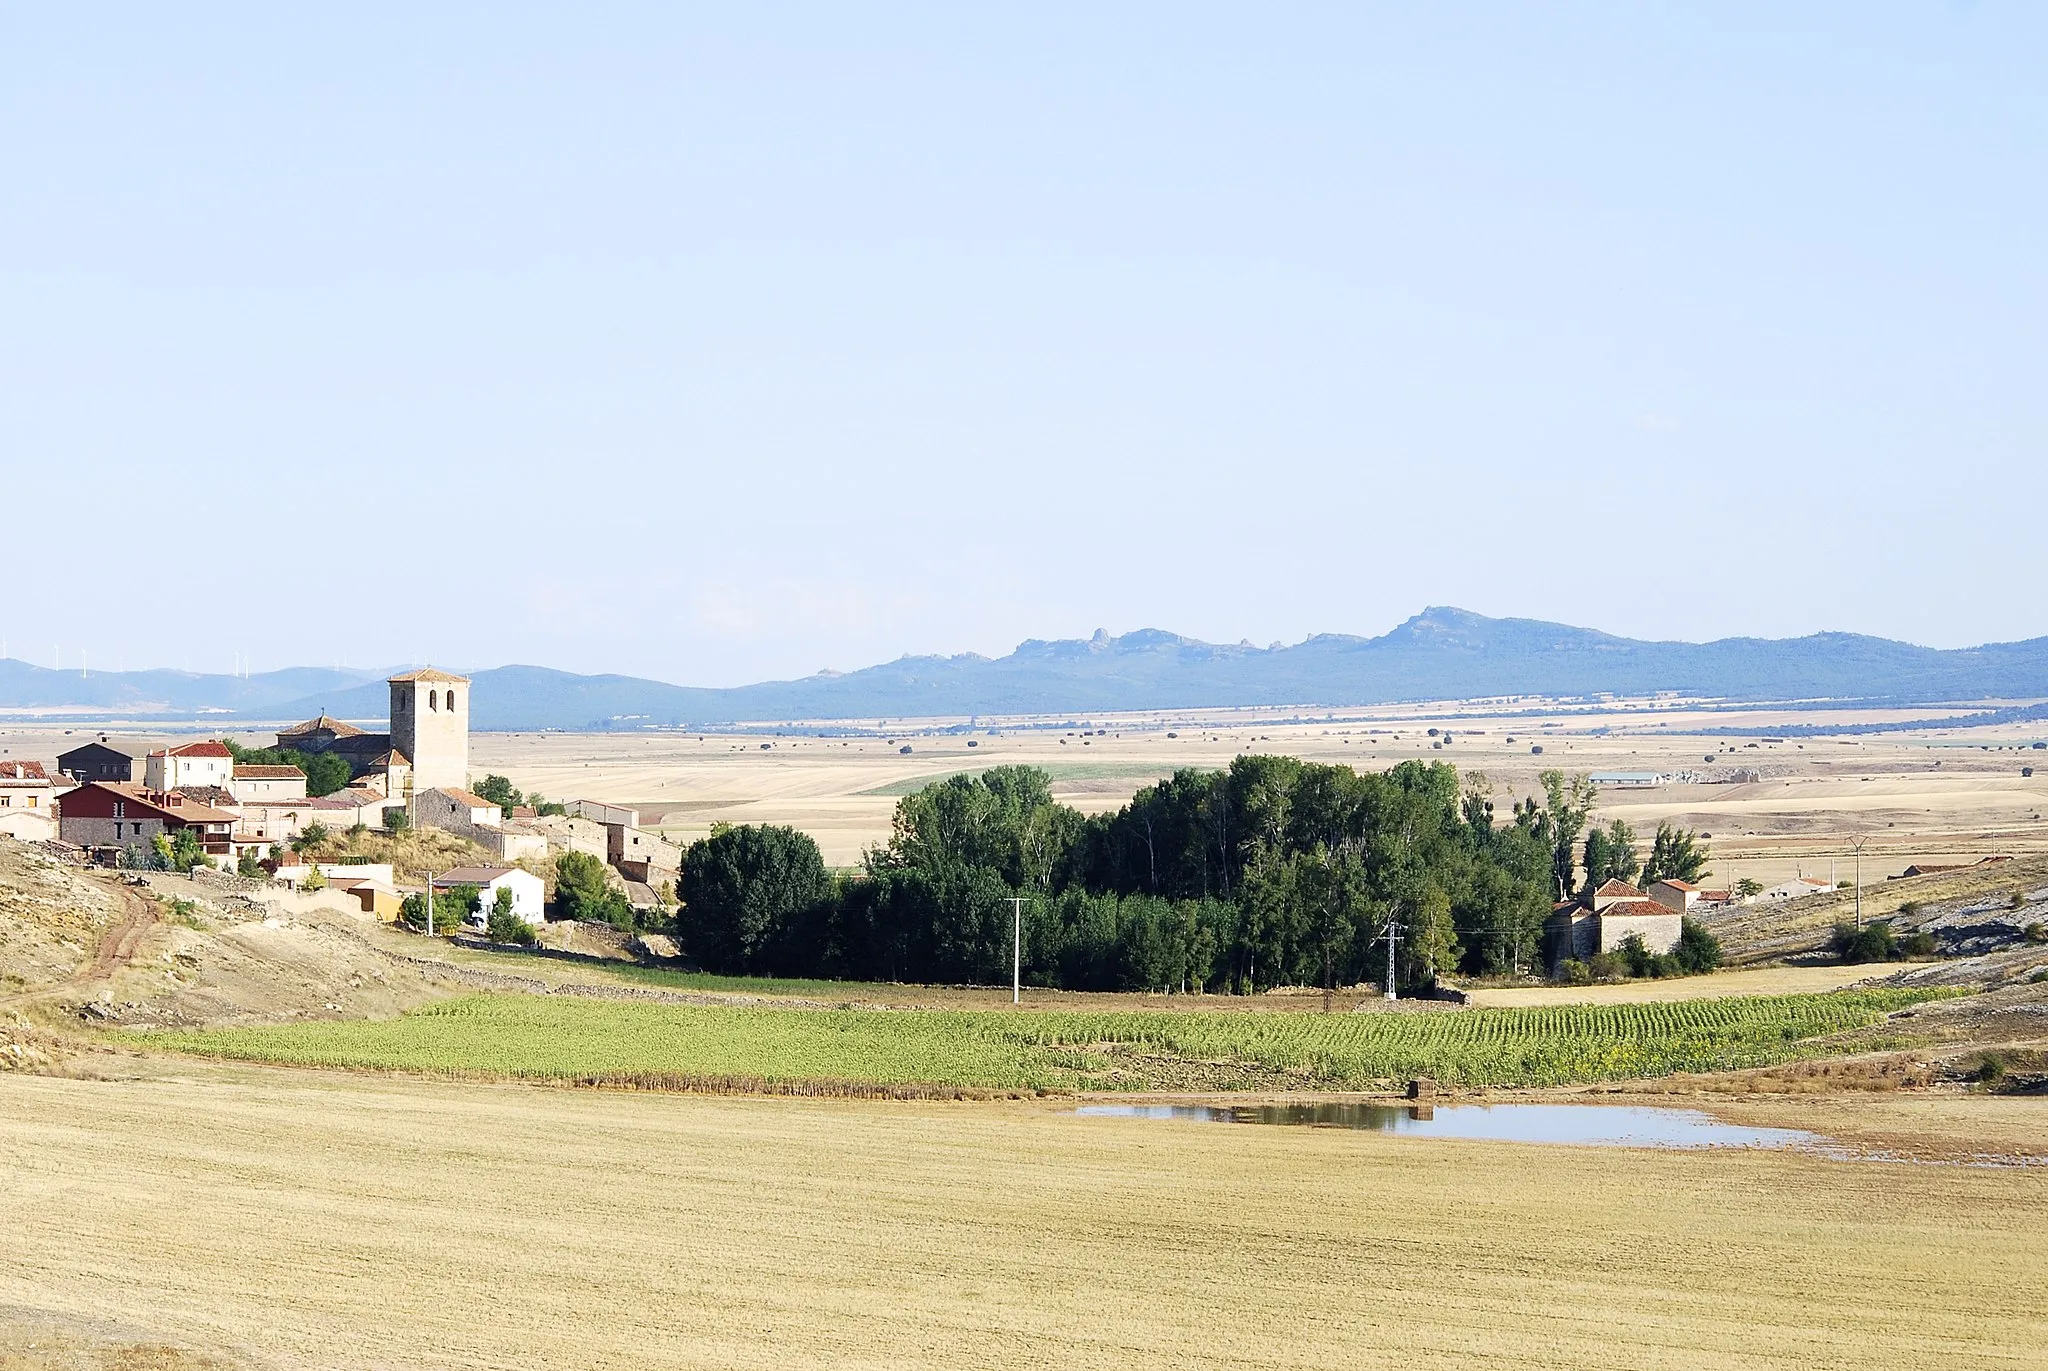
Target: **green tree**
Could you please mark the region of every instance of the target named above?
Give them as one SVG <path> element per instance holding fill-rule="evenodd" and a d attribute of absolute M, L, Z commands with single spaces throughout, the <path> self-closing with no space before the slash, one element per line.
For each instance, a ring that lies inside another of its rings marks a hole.
<path fill-rule="evenodd" d="M 204 855 L 202 842 L 194 831 L 188 828 L 180 828 L 157 834 L 151 843 L 161 869 L 188 873 L 194 866 L 202 864 L 213 865 Z"/>
<path fill-rule="evenodd" d="M 478 887 L 472 884 L 459 884 L 432 892 L 432 933 L 441 934 L 459 930 L 465 920 L 481 906 L 481 895 Z M 415 931 L 426 931 L 428 897 L 422 892 L 408 895 L 401 904 L 400 920 Z"/>
<path fill-rule="evenodd" d="M 609 885 L 606 865 L 589 853 L 571 851 L 562 854 L 556 861 L 556 901 L 558 913 L 562 918 L 610 923 L 616 926 L 631 926 L 631 908 L 624 895 Z"/>
<path fill-rule="evenodd" d="M 352 777 L 349 765 L 341 756 L 323 753 L 303 757 L 302 768 L 307 774 L 307 788 L 309 795 L 318 797 L 330 795 L 347 787 Z"/>
<path fill-rule="evenodd" d="M 1650 855 L 1643 868 L 1643 880 L 1647 883 L 1659 880 L 1677 880 L 1695 883 L 1708 870 L 1709 851 L 1700 843 L 1696 832 L 1680 828 L 1668 822 L 1659 823 Z"/>
<path fill-rule="evenodd" d="M 514 788 L 508 778 L 495 774 L 490 774 L 472 788 L 475 794 L 500 807 L 502 811 L 507 812 L 524 802 L 521 792 Z"/>
<path fill-rule="evenodd" d="M 1585 881 L 1588 888 L 1597 888 L 1612 878 L 1633 883 L 1640 868 L 1635 851 L 1635 835 L 1627 823 L 1617 817 L 1605 830 L 1595 828 L 1587 836 L 1584 848 Z"/>
<path fill-rule="evenodd" d="M 1433 987 L 1440 973 L 1455 966 L 1459 951 L 1450 898 L 1432 885 L 1425 887 L 1410 914 L 1403 949 L 1410 985 Z"/>
<path fill-rule="evenodd" d="M 791 933 L 795 923 L 828 898 L 833 890 L 817 845 L 810 837 L 788 827 L 741 824 L 692 844 L 685 852 L 677 889 L 683 903 L 674 921 L 683 950 L 710 971 L 745 974 L 767 969 L 771 952 Z M 1002 859 L 1015 853 L 992 848 L 989 855 Z"/>
<path fill-rule="evenodd" d="M 1732 894 L 1738 899 L 1748 899 L 1761 894 L 1764 888 L 1761 882 L 1749 877 L 1743 877 L 1736 881 L 1732 889 Z"/>
<path fill-rule="evenodd" d="M 514 895 L 510 888 L 501 886 L 496 892 L 486 919 L 486 936 L 493 941 L 529 946 L 536 942 L 536 934 L 531 925 L 514 911 Z"/>
<path fill-rule="evenodd" d="M 1561 900 L 1567 897 L 1574 887 L 1575 850 L 1596 798 L 1596 792 L 1588 777 L 1577 773 L 1569 775 L 1557 770 L 1545 770 L 1539 778 L 1544 790 L 1542 813 L 1553 849 L 1553 875 L 1555 898 Z"/>
<path fill-rule="evenodd" d="M 290 846 L 295 851 L 303 854 L 318 849 L 328 840 L 330 833 L 324 824 L 316 820 L 307 824 L 291 842 Z"/>

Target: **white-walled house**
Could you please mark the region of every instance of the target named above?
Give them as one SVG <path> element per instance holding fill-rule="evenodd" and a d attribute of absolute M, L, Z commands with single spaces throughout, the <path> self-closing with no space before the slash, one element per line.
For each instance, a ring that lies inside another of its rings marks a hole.
<path fill-rule="evenodd" d="M 208 740 L 152 751 L 145 758 L 144 784 L 149 789 L 163 791 L 211 787 L 231 792 L 234 766 L 232 754 L 226 746 L 216 741 Z"/>
<path fill-rule="evenodd" d="M 47 841 L 57 837 L 58 797 L 71 784 L 49 776 L 40 761 L 0 761 L 0 833 L 22 841 Z"/>
<path fill-rule="evenodd" d="M 240 803 L 275 800 L 297 800 L 307 798 L 307 776 L 295 766 L 277 765 L 238 764 L 233 766 L 228 787 Z"/>
<path fill-rule="evenodd" d="M 454 869 L 435 877 L 433 884 L 437 891 L 464 885 L 476 885 L 481 896 L 481 908 L 471 921 L 481 923 L 493 907 L 500 889 L 512 891 L 512 912 L 529 923 L 538 927 L 545 919 L 545 884 L 539 876 L 517 867 L 477 866 Z"/>

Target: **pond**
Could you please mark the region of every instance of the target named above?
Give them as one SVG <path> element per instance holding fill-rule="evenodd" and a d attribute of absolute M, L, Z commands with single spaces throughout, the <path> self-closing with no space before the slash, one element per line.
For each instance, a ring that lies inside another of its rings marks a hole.
<path fill-rule="evenodd" d="M 1655 1148 L 1785 1148 L 1825 1142 L 1817 1135 L 1800 1130 L 1732 1125 L 1699 1110 L 1643 1106 L 1552 1104 L 1405 1105 L 1325 1102 L 1221 1106 L 1144 1104 L 1084 1105 L 1075 1111 L 1078 1115 L 1208 1123 L 1310 1126 L 1366 1130 L 1438 1138 L 1572 1145 L 1598 1145 Z"/>

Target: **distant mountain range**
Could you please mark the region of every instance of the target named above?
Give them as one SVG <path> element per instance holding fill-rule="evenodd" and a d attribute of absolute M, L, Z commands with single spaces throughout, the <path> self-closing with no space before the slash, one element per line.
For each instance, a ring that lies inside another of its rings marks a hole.
<path fill-rule="evenodd" d="M 591 729 L 835 719 L 905 719 L 952 715 L 1079 714 L 1126 710 L 1258 706 L 1347 706 L 1515 695 L 1644 695 L 1666 690 L 1730 700 L 1852 700 L 1905 703 L 2048 696 L 2048 638 L 1947 651 L 1841 632 L 1782 640 L 1735 638 L 1701 644 L 1634 640 L 1543 621 L 1489 618 L 1454 608 L 1429 608 L 1378 638 L 1321 634 L 1293 646 L 1216 645 L 1153 629 L 1083 640 L 1027 641 L 1007 656 L 912 656 L 862 670 L 723 689 L 692 688 L 618 675 L 587 676 L 516 664 L 475 672 L 473 726 L 482 730 Z M 282 720 L 326 713 L 349 719 L 383 719 L 388 702 L 381 672 L 299 668 L 242 677 L 157 671 L 81 675 L 0 661 L 0 707 L 85 708 L 96 714 Z"/>

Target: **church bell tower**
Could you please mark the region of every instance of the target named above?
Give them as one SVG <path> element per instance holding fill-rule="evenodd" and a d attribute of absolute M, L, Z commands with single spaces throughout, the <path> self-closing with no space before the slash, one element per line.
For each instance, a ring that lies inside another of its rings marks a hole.
<path fill-rule="evenodd" d="M 413 791 L 437 788 L 465 788 L 468 781 L 469 678 L 428 668 L 389 677 L 391 747 L 411 761 Z"/>

